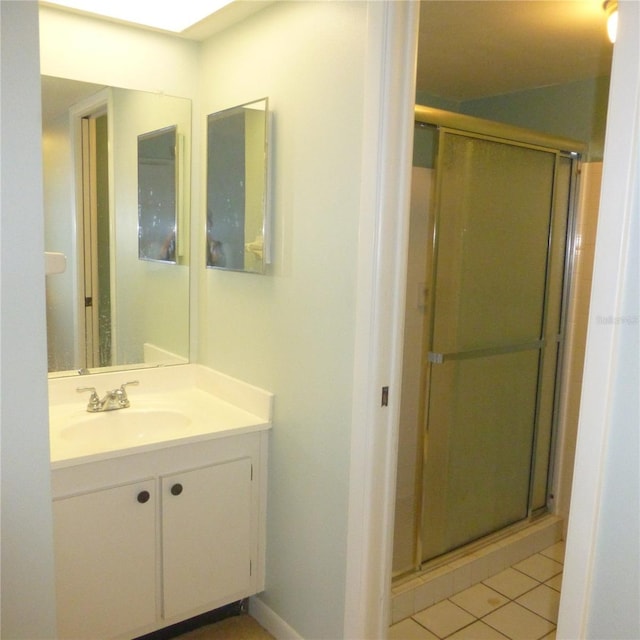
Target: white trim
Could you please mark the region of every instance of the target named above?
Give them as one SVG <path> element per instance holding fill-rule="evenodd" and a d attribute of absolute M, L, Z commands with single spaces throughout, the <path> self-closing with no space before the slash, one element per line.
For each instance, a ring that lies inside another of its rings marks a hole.
<path fill-rule="evenodd" d="M 634 172 L 634 156 L 637 161 L 638 101 L 640 94 L 640 68 L 637 43 L 640 39 L 640 5 L 635 2 L 620 2 L 620 28 L 614 53 L 604 159 L 602 189 L 594 269 L 575 466 L 563 584 L 558 625 L 558 638 L 589 638 L 588 623 L 595 555 L 598 549 L 598 537 L 602 506 L 602 489 L 615 390 L 616 361 L 619 333 L 617 323 L 599 322 L 599 318 L 622 314 L 622 288 L 626 271 L 633 268 L 627 261 L 633 189 L 638 186 L 638 176 Z"/>
<path fill-rule="evenodd" d="M 368 3 L 367 74 L 365 78 L 361 197 L 358 262 L 350 479 L 344 638 L 384 638 L 390 621 L 390 599 L 393 531 L 404 308 L 415 92 L 415 66 L 417 46 L 418 2 L 372 2 Z M 381 388 L 389 386 L 389 407 L 381 407 Z"/>
<path fill-rule="evenodd" d="M 303 640 L 302 636 L 297 633 L 292 627 L 279 616 L 257 596 L 254 596 L 249 599 L 249 613 L 259 624 L 278 640 Z"/>

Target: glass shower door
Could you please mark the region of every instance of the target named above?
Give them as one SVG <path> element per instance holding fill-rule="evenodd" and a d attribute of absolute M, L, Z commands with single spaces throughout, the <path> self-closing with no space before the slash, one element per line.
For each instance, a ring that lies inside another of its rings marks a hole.
<path fill-rule="evenodd" d="M 528 513 L 541 361 L 542 357 L 549 248 L 557 154 L 546 150 L 440 130 L 437 169 L 435 237 L 432 271 L 431 321 L 426 336 L 429 351 L 427 364 L 425 466 L 423 477 L 422 558 L 426 561 L 527 517 Z"/>

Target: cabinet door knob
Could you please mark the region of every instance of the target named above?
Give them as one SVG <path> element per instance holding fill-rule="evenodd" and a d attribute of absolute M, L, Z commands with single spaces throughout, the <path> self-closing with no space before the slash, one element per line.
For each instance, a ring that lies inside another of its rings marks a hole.
<path fill-rule="evenodd" d="M 178 483 L 176 483 L 171 487 L 170 491 L 172 495 L 177 496 L 181 494 L 183 490 L 183 488 L 182 484 Z"/>
<path fill-rule="evenodd" d="M 140 492 L 139 492 L 137 496 L 137 501 L 142 504 L 148 502 L 150 498 L 150 494 L 148 491 L 144 490 Z"/>

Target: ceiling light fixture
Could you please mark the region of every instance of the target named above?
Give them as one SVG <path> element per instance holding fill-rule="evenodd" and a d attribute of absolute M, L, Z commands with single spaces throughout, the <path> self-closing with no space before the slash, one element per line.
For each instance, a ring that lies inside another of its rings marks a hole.
<path fill-rule="evenodd" d="M 131 23 L 179 33 L 231 3 L 234 0 L 191 0 L 187 2 L 147 0 L 48 0 L 43 4 L 57 5 L 83 12 Z"/>
<path fill-rule="evenodd" d="M 609 39 L 611 43 L 615 43 L 616 39 L 618 22 L 618 0 L 604 0 L 603 8 L 607 16 L 607 30 Z"/>

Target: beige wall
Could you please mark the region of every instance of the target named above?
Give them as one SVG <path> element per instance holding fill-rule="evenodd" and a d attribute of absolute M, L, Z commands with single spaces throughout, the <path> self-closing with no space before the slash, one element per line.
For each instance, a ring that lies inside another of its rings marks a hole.
<path fill-rule="evenodd" d="M 421 477 L 422 459 L 420 428 L 422 399 L 424 326 L 426 309 L 428 278 L 426 272 L 428 244 L 423 240 L 428 237 L 430 201 L 433 186 L 434 170 L 420 167 L 413 167 L 407 274 L 407 295 L 405 313 L 403 366 L 397 470 L 396 507 L 394 534 L 393 573 L 399 574 L 415 568 L 415 547 L 416 521 L 420 516 L 416 502 L 417 480 Z"/>
<path fill-rule="evenodd" d="M 566 329 L 567 335 L 565 346 L 562 376 L 564 381 L 560 401 L 558 446 L 558 453 L 555 460 L 554 497 L 555 511 L 565 518 L 565 534 L 568 521 L 569 507 L 581 393 L 590 298 L 602 172 L 602 163 L 584 163 L 581 170 L 580 193 L 577 210 L 575 243 L 573 255 L 573 277 L 571 285 Z"/>

